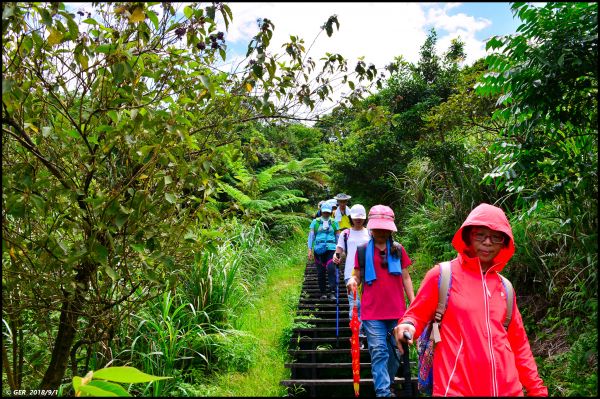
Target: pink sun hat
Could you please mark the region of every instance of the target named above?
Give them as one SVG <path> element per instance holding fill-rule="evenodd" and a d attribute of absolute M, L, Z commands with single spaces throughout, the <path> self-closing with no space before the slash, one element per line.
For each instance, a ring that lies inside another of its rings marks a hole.
<path fill-rule="evenodd" d="M 369 212 L 368 219 L 367 228 L 371 230 L 375 229 L 379 229 L 390 230 L 396 233 L 397 229 L 394 220 L 395 218 L 393 210 L 389 207 L 384 205 L 376 205 L 371 208 Z"/>

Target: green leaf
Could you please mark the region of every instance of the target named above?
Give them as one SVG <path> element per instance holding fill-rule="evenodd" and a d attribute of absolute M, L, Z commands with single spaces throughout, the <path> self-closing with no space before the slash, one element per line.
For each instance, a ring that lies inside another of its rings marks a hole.
<path fill-rule="evenodd" d="M 2 79 L 2 94 L 4 94 L 11 91 L 13 84 L 14 86 L 15 81 L 11 79 Z"/>
<path fill-rule="evenodd" d="M 202 83 L 206 88 L 210 90 L 210 85 L 211 87 L 210 80 L 206 75 L 200 75 L 199 77 Z"/>
<path fill-rule="evenodd" d="M 82 21 L 82 23 L 83 23 L 95 25 L 99 25 L 99 24 L 95 19 L 91 18 L 88 18 Z"/>
<path fill-rule="evenodd" d="M 173 377 L 160 377 L 147 374 L 133 367 L 123 366 L 121 367 L 110 367 L 95 371 L 93 375 L 94 379 L 102 379 L 122 383 L 140 383 L 168 379 Z"/>
<path fill-rule="evenodd" d="M 98 243 L 95 244 L 93 251 L 93 258 L 99 262 L 103 265 L 107 266 L 108 251 L 106 247 Z"/>
<path fill-rule="evenodd" d="M 115 217 L 115 224 L 119 229 L 125 224 L 128 219 L 128 216 L 123 214 L 120 214 Z"/>
<path fill-rule="evenodd" d="M 185 6 L 183 10 L 183 12 L 185 16 L 187 19 L 191 19 L 191 18 L 193 14 L 193 10 L 189 6 Z"/>
<path fill-rule="evenodd" d="M 168 202 L 172 204 L 176 203 L 176 198 L 174 194 L 170 193 L 165 193 L 165 198 Z"/>
<path fill-rule="evenodd" d="M 147 10 L 146 13 L 148 17 L 152 22 L 156 30 L 159 30 L 159 21 L 157 15 L 153 11 L 149 10 Z"/>
<path fill-rule="evenodd" d="M 113 268 L 111 268 L 107 263 L 104 267 L 107 274 L 113 281 L 113 282 L 117 280 L 118 278 L 118 277 Z"/>
<path fill-rule="evenodd" d="M 85 55 L 83 53 L 76 57 L 83 70 L 88 69 L 89 63 L 89 58 Z"/>
<path fill-rule="evenodd" d="M 78 391 L 80 386 L 81 386 L 82 381 L 82 377 L 74 376 L 72 381 L 74 389 L 76 392 Z"/>
<path fill-rule="evenodd" d="M 112 51 L 113 47 L 111 44 L 101 44 L 96 47 L 96 52 L 108 54 L 109 53 Z"/>
<path fill-rule="evenodd" d="M 56 29 L 52 28 L 50 28 L 50 33 L 47 39 L 48 43 L 52 46 L 54 46 L 62 42 L 63 37 L 63 33 Z"/>
<path fill-rule="evenodd" d="M 202 83 L 207 89 L 212 97 L 214 97 L 214 87 L 211 82 L 208 76 L 204 75 L 200 75 L 199 77 Z"/>
<path fill-rule="evenodd" d="M 67 25 L 69 29 L 69 36 L 71 40 L 75 40 L 77 39 L 79 35 L 79 31 L 77 23 L 71 18 L 67 18 Z"/>
<path fill-rule="evenodd" d="M 90 396 L 101 397 L 114 397 L 118 396 L 118 395 L 112 392 L 107 391 L 97 387 L 88 384 L 86 385 L 81 385 L 79 389 L 80 392 L 87 394 Z"/>
<path fill-rule="evenodd" d="M 119 121 L 119 118 L 117 112 L 115 110 L 111 110 L 107 112 L 108 115 L 112 120 L 116 125 Z"/>
<path fill-rule="evenodd" d="M 2 14 L 2 19 L 4 20 L 9 18 L 14 15 L 14 11 L 15 5 L 10 3 L 6 3 Z"/>
<path fill-rule="evenodd" d="M 121 386 L 117 384 L 111 382 L 98 380 L 93 380 L 86 385 L 90 386 L 94 386 L 103 390 L 114 393 L 118 396 L 131 397 L 131 394 L 125 389 Z"/>
<path fill-rule="evenodd" d="M 212 20 L 214 20 L 215 19 L 216 9 L 214 6 L 208 6 L 206 9 L 207 13 L 207 17 Z"/>
<path fill-rule="evenodd" d="M 23 48 L 26 52 L 28 54 L 31 50 L 33 47 L 33 39 L 32 37 L 28 35 L 29 36 L 25 36 L 22 43 Z"/>
<path fill-rule="evenodd" d="M 120 62 L 113 65 L 113 70 L 114 82 L 118 84 L 119 83 L 121 83 L 124 79 L 124 77 L 125 67 L 123 62 Z"/>
<path fill-rule="evenodd" d="M 141 243 L 136 243 L 138 244 L 130 244 L 131 248 L 135 250 L 136 252 L 143 253 L 145 252 L 145 244 Z"/>
<path fill-rule="evenodd" d="M 52 25 L 52 18 L 50 14 L 47 9 L 41 8 L 43 9 L 38 9 L 39 12 L 41 17 L 42 17 L 42 23 L 48 27 Z"/>

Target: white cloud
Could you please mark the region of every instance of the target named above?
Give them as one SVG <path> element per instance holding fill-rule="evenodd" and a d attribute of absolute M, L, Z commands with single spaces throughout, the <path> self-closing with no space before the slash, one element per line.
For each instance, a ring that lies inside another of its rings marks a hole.
<path fill-rule="evenodd" d="M 230 42 L 247 44 L 258 29 L 256 20 L 261 17 L 268 18 L 276 25 L 271 47 L 274 51 L 278 51 L 291 34 L 304 38 L 308 47 L 319 31 L 320 27 L 330 15 L 337 14 L 341 27 L 329 38 L 322 34 L 311 51 L 311 55 L 318 56 L 327 51 L 340 53 L 353 61 L 363 55 L 366 62 L 372 62 L 379 69 L 391 62 L 395 56 L 403 55 L 409 62 L 416 62 L 419 57 L 419 50 L 427 35 L 429 26 L 433 26 L 438 33 L 438 52 L 443 53 L 452 39 L 461 36 L 467 51 L 467 63 L 471 63 L 485 54 L 483 41 L 476 38 L 476 33 L 491 26 L 492 21 L 461 13 L 449 16 L 449 11 L 459 7 L 463 3 L 265 3 L 228 3 L 233 12 L 234 19 L 226 38 Z"/>
<path fill-rule="evenodd" d="M 327 37 L 325 33 L 321 35 L 311 50 L 313 57 L 321 55 L 326 51 L 340 53 L 350 59 L 356 59 L 361 56 L 365 56 L 365 61 L 374 63 L 380 69 L 393 60 L 394 56 L 403 55 L 410 61 L 417 61 L 419 48 L 427 35 L 422 28 L 425 18 L 422 8 L 416 3 L 234 3 L 230 3 L 234 19 L 226 38 L 231 42 L 241 41 L 247 43 L 257 31 L 256 19 L 260 17 L 269 18 L 275 25 L 271 48 L 278 52 L 283 43 L 289 40 L 289 35 L 296 35 L 303 38 L 307 47 L 311 45 L 312 41 L 319 32 L 321 26 L 331 15 L 336 14 L 340 23 L 339 31 L 334 27 L 333 37 Z"/>
<path fill-rule="evenodd" d="M 434 27 L 438 34 L 437 50 L 440 55 L 448 49 L 452 39 L 459 37 L 464 42 L 467 55 L 466 63 L 469 64 L 485 55 L 485 43 L 475 37 L 478 32 L 490 26 L 492 22 L 484 18 L 479 18 L 461 13 L 450 15 L 462 3 L 295 3 L 228 3 L 233 13 L 233 20 L 227 33 L 227 40 L 230 49 L 245 47 L 258 30 L 257 18 L 268 18 L 274 23 L 275 28 L 270 49 L 274 52 L 281 52 L 283 43 L 289 40 L 290 34 L 304 38 L 307 50 L 329 16 L 336 14 L 340 23 L 339 31 L 334 27 L 333 37 L 329 37 L 323 32 L 311 49 L 309 55 L 316 59 L 328 52 L 339 53 L 349 60 L 349 66 L 352 70 L 359 57 L 363 57 L 367 65 L 373 63 L 379 71 L 401 54 L 407 61 L 415 63 L 419 60 L 419 51 L 427 36 L 430 27 Z M 342 93 L 337 93 L 335 99 L 339 98 Z"/>
<path fill-rule="evenodd" d="M 407 61 L 415 63 L 419 60 L 419 51 L 427 36 L 430 28 L 434 27 L 438 34 L 437 50 L 440 55 L 448 49 L 452 39 L 459 37 L 465 44 L 468 64 L 485 55 L 485 43 L 475 35 L 492 24 L 490 20 L 461 13 L 451 15 L 462 3 L 413 2 L 409 3 L 369 3 L 365 2 L 343 3 L 275 3 L 261 2 L 255 3 L 233 2 L 228 4 L 233 14 L 233 19 L 226 34 L 226 41 L 228 45 L 228 55 L 226 64 L 221 69 L 234 69 L 244 58 L 247 46 L 251 39 L 258 31 L 257 18 L 269 18 L 275 26 L 270 51 L 274 53 L 283 53 L 282 45 L 289 40 L 290 34 L 303 38 L 307 49 L 312 45 L 309 54 L 316 61 L 327 52 L 339 53 L 349 60 L 348 66 L 352 71 L 359 57 L 363 57 L 368 66 L 371 62 L 380 71 L 397 56 L 403 56 Z M 313 45 L 313 40 L 319 34 L 321 25 L 325 23 L 330 16 L 337 15 L 340 26 L 338 31 L 334 26 L 333 36 L 328 38 L 324 31 Z M 220 21 L 220 30 L 225 31 L 224 24 Z M 339 99 L 341 93 L 336 93 L 333 99 Z M 185 3 L 175 7 L 182 9 Z"/>

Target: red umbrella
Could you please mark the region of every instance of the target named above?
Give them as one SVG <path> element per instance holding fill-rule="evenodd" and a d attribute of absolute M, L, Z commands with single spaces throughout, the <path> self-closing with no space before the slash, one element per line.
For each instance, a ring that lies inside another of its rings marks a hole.
<path fill-rule="evenodd" d="M 353 381 L 355 396 L 358 397 L 359 395 L 360 369 L 360 355 L 359 336 L 359 332 L 360 322 L 358 318 L 358 312 L 356 304 L 356 290 L 353 291 L 355 305 L 354 305 L 352 312 L 352 318 L 350 322 L 350 326 L 352 333 L 350 341 L 351 341 L 352 370 L 353 374 Z"/>

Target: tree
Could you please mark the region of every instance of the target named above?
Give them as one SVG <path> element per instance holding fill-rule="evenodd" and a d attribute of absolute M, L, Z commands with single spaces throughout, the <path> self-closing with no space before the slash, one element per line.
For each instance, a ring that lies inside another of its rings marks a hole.
<path fill-rule="evenodd" d="M 457 40 L 451 46 L 446 57 L 442 61 L 436 54 L 435 45 L 437 40 L 435 30 L 431 30 L 421 49 L 421 58 L 415 66 L 398 57 L 387 69 L 391 72 L 384 88 L 353 107 L 349 112 L 339 111 L 322 120 L 317 126 L 323 129 L 326 136 L 334 137 L 339 136 L 340 140 L 335 141 L 327 157 L 335 186 L 348 191 L 367 203 L 396 202 L 402 210 L 403 199 L 395 190 L 395 176 L 401 176 L 416 155 L 415 150 L 420 142 L 427 141 L 429 132 L 426 128 L 424 118 L 431 109 L 447 99 L 455 90 L 459 70 L 458 63 L 463 55 L 461 42 Z M 344 132 L 336 135 L 335 130 Z"/>
<path fill-rule="evenodd" d="M 490 39 L 485 47 L 497 51 L 485 59 L 491 70 L 484 77 L 476 90 L 480 95 L 500 96 L 497 103 L 500 107 L 494 116 L 507 125 L 501 132 L 505 140 L 494 148 L 499 165 L 487 175 L 487 181 L 494 179 L 503 183 L 527 203 L 539 199 L 561 198 L 571 202 L 577 193 L 587 193 L 583 197 L 597 198 L 597 62 L 598 46 L 597 23 L 597 3 L 556 3 L 550 2 L 541 8 L 522 3 L 514 3 L 511 8 L 523 21 L 516 34 Z"/>
<path fill-rule="evenodd" d="M 171 3 L 114 3 L 93 3 L 93 10 L 72 12 L 62 3 L 3 3 L 3 107 L 2 114 L 3 158 L 3 317 L 8 321 L 2 354 L 10 343 L 13 357 L 9 381 L 12 389 L 19 389 L 24 375 L 25 327 L 33 337 L 44 338 L 53 351 L 39 388 L 57 389 L 69 363 L 76 369 L 78 349 L 100 342 L 111 342 L 122 315 L 130 308 L 177 284 L 179 267 L 193 256 L 194 248 L 183 238 L 190 228 L 210 226 L 222 176 L 216 173 L 214 165 L 219 148 L 239 141 L 239 132 L 248 122 L 269 119 L 293 119 L 298 103 L 313 108 L 316 100 L 331 95 L 330 77 L 338 73 L 350 77 L 343 56 L 330 53 L 316 79 L 311 74 L 316 64 L 307 58 L 302 39 L 292 36 L 283 55 L 268 52 L 274 24 L 267 19 L 259 20 L 259 30 L 248 47 L 247 58 L 234 75 L 222 72 L 215 66 L 226 57 L 225 33 L 217 30 L 218 17 L 228 25 L 233 16 L 227 4 L 215 3 L 205 6 L 195 3 L 183 7 L 181 16 Z M 322 27 L 330 34 L 336 17 Z M 374 78 L 365 73 L 355 75 L 366 82 Z"/>
<path fill-rule="evenodd" d="M 598 5 L 594 3 L 559 3 L 551 2 L 539 7 L 524 3 L 514 3 L 510 8 L 523 21 L 516 34 L 491 38 L 485 47 L 495 51 L 485 59 L 490 70 L 476 87 L 479 94 L 498 99 L 494 118 L 504 125 L 500 133 L 501 139 L 491 148 L 496 164 L 484 177 L 484 183 L 494 183 L 511 194 L 523 220 L 533 219 L 532 228 L 527 233 L 531 235 L 542 226 L 547 226 L 542 243 L 529 250 L 536 259 L 551 255 L 556 256 L 557 262 L 545 262 L 535 271 L 537 280 L 545 282 L 547 299 L 559 302 L 558 308 L 578 311 L 577 320 L 589 317 L 597 303 L 597 287 L 598 110 L 597 104 L 598 82 Z"/>

